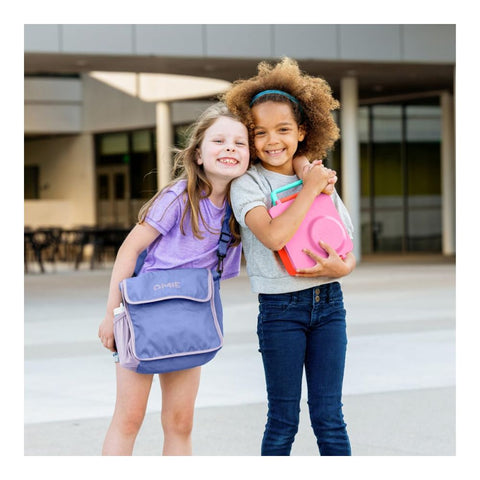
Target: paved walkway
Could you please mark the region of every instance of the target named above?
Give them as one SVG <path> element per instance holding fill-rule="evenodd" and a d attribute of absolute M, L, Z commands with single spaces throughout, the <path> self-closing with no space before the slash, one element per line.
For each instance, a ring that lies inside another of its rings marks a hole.
<path fill-rule="evenodd" d="M 403 257 L 365 260 L 343 282 L 348 319 L 349 344 L 344 389 L 344 411 L 354 456 L 455 455 L 455 264 L 440 257 Z M 114 405 L 115 387 L 112 357 L 97 340 L 97 329 L 104 312 L 110 269 L 106 266 L 93 272 L 84 267 L 79 272 L 61 268 L 43 275 L 33 271 L 25 276 L 25 455 L 98 456 Z M 222 288 L 225 316 L 225 346 L 214 361 L 204 367 L 197 406 L 193 439 L 195 455 L 258 456 L 266 411 L 263 371 L 255 333 L 257 309 L 256 296 L 251 293 L 247 276 L 243 272 L 239 278 L 225 281 Z M 160 455 L 162 446 L 162 434 L 159 421 L 161 403 L 160 390 L 157 381 L 152 389 L 147 415 L 136 445 L 134 455 Z M 293 456 L 319 455 L 308 420 L 308 408 L 303 398 L 300 429 L 292 451 Z"/>

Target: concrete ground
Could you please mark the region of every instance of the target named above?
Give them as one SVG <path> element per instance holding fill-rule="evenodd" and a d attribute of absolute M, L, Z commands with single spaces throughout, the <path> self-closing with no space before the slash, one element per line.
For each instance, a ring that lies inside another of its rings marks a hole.
<path fill-rule="evenodd" d="M 456 455 L 455 300 L 455 263 L 442 257 L 407 257 L 365 259 L 351 275 L 343 280 L 349 340 L 344 387 L 344 411 L 354 456 L 452 456 Z M 115 393 L 114 368 L 111 354 L 102 347 L 97 337 L 97 330 L 104 313 L 110 270 L 109 264 L 90 272 L 85 264 L 78 272 L 64 266 L 55 268 L 47 264 L 47 273 L 42 275 L 34 267 L 25 275 L 24 376 L 24 455 L 29 456 L 99 456 L 113 409 Z M 197 404 L 193 438 L 194 454 L 198 456 L 258 456 L 266 415 L 266 397 L 261 359 L 257 349 L 256 326 L 257 302 L 243 271 L 241 277 L 223 282 L 225 346 L 214 361 L 204 366 Z M 156 381 L 149 401 L 148 412 L 134 450 L 135 456 L 154 456 L 162 454 L 162 433 L 159 420 L 161 401 L 159 385 Z M 302 401 L 301 423 L 292 452 L 292 456 L 317 456 L 318 452 L 308 417 L 308 408 L 304 397 Z"/>

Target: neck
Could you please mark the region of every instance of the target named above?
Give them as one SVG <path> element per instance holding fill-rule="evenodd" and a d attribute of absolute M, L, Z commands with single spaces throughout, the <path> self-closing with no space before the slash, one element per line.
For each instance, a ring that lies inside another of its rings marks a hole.
<path fill-rule="evenodd" d="M 212 192 L 209 197 L 210 201 L 216 206 L 218 207 L 222 207 L 224 203 L 227 193 L 228 182 L 226 185 L 220 185 L 216 181 L 212 186 Z"/>
<path fill-rule="evenodd" d="M 292 163 L 286 164 L 279 166 L 273 166 L 267 163 L 261 162 L 261 165 L 267 170 L 285 175 L 286 175 L 290 176 L 295 174 Z"/>

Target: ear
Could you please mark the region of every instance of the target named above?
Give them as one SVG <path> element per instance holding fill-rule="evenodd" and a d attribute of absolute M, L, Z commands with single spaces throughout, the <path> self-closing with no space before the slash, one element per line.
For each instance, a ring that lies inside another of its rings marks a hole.
<path fill-rule="evenodd" d="M 304 140 L 306 134 L 306 130 L 304 126 L 303 125 L 299 125 L 298 132 L 298 141 L 300 142 Z"/>
<path fill-rule="evenodd" d="M 195 152 L 195 158 L 196 162 L 198 165 L 202 165 L 203 163 L 202 158 L 201 160 L 201 155 L 200 150 L 198 147 Z"/>

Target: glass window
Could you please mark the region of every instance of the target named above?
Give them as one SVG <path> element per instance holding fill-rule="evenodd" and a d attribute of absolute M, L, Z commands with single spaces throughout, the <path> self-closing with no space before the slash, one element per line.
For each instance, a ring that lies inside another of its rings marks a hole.
<path fill-rule="evenodd" d="M 441 111 L 439 106 L 420 106 L 412 105 L 406 107 L 407 123 L 407 130 L 406 134 L 408 142 L 439 142 L 441 138 Z"/>
<path fill-rule="evenodd" d="M 441 106 L 426 106 L 408 105 L 406 109 L 407 127 L 406 131 L 407 173 L 408 213 L 408 250 L 413 251 L 441 251 L 441 245 L 441 140 Z"/>
<path fill-rule="evenodd" d="M 121 173 L 116 173 L 114 177 L 114 195 L 116 200 L 126 199 L 125 182 L 125 174 Z"/>
<path fill-rule="evenodd" d="M 98 176 L 98 198 L 101 200 L 108 200 L 109 198 L 109 179 L 108 175 L 104 174 L 102 174 Z"/>
<path fill-rule="evenodd" d="M 126 154 L 129 152 L 128 141 L 128 133 L 114 133 L 112 134 L 107 134 L 101 135 L 100 148 L 100 155 L 111 155 Z"/>
<path fill-rule="evenodd" d="M 376 105 L 372 107 L 373 113 L 373 138 L 375 143 L 396 142 L 400 142 L 402 139 L 402 107 L 398 105 Z"/>
<path fill-rule="evenodd" d="M 362 246 L 364 253 L 384 251 L 441 251 L 441 142 L 441 109 L 436 98 L 431 98 L 424 104 L 373 105 L 359 108 L 359 117 L 361 186 L 361 224 Z"/>
<path fill-rule="evenodd" d="M 36 165 L 29 165 L 24 167 L 24 199 L 39 199 L 39 167 Z"/>
<path fill-rule="evenodd" d="M 404 232 L 403 225 L 402 139 L 402 106 L 390 106 L 378 105 L 372 107 L 373 121 L 373 142 L 372 151 L 373 188 L 375 215 L 372 227 L 374 250 L 379 251 L 401 251 Z"/>
<path fill-rule="evenodd" d="M 146 130 L 142 131 L 137 131 L 132 133 L 132 148 L 133 152 L 137 153 L 146 153 L 152 151 L 152 138 L 151 131 Z"/>
<path fill-rule="evenodd" d="M 360 107 L 358 111 L 357 121 L 358 123 L 358 133 L 360 142 L 368 142 L 369 138 L 369 107 Z"/>
<path fill-rule="evenodd" d="M 151 152 L 146 153 L 133 153 L 130 174 L 130 185 L 132 198 L 143 199 L 149 198 L 155 194 L 157 186 L 156 156 Z"/>
<path fill-rule="evenodd" d="M 132 199 L 147 199 L 155 193 L 157 188 L 156 167 L 156 150 L 154 129 L 148 129 L 128 132 L 120 132 L 96 135 L 97 155 L 97 165 L 128 165 L 128 175 L 125 184 L 119 179 L 114 181 L 113 192 L 115 198 L 120 199 L 125 198 L 127 186 Z M 99 195 L 105 194 L 108 186 L 99 186 Z"/>
<path fill-rule="evenodd" d="M 360 107 L 358 113 L 358 118 L 359 140 L 360 146 L 359 150 L 360 158 L 361 193 L 362 198 L 369 195 L 371 191 L 371 182 L 370 147 L 370 107 Z M 364 199 L 362 199 L 362 209 L 364 206 Z"/>

